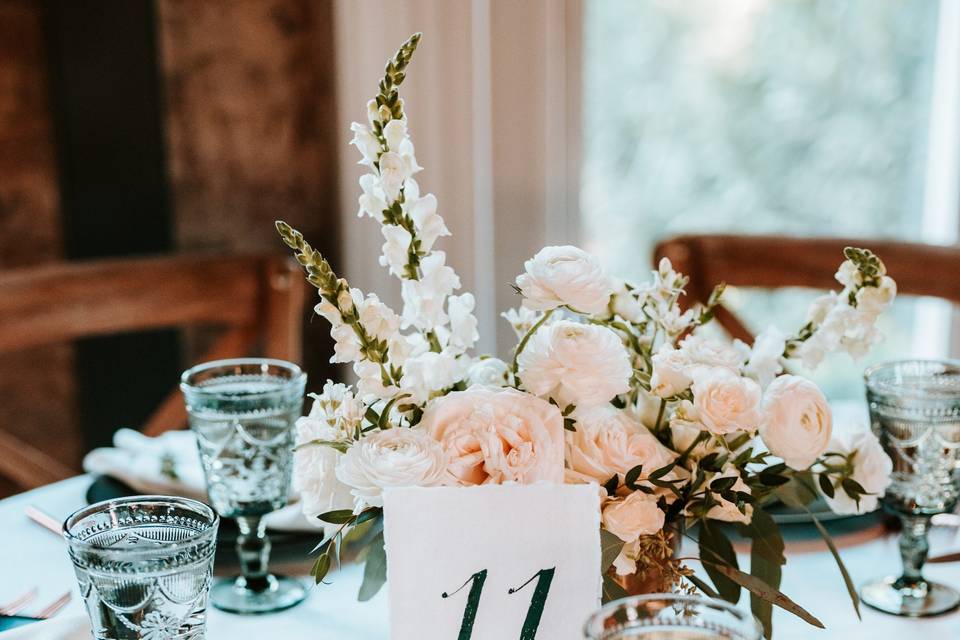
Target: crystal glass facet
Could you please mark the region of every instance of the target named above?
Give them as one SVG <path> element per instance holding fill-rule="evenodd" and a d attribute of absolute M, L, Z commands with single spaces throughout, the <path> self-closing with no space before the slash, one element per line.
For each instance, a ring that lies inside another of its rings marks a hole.
<path fill-rule="evenodd" d="M 217 608 L 237 613 L 266 613 L 294 606 L 306 597 L 306 588 L 298 580 L 270 574 L 268 568 L 270 545 L 262 520 L 263 516 L 287 504 L 291 477 L 295 422 L 301 413 L 306 376 L 296 365 L 284 361 L 264 359 L 235 359 L 206 363 L 185 371 L 181 380 L 192 430 L 196 435 L 211 503 L 222 517 L 236 518 L 240 532 L 236 546 L 242 574 L 235 579 L 215 582 L 211 592 L 211 601 Z"/>
<path fill-rule="evenodd" d="M 960 606 L 960 593 L 948 586 L 928 581 L 922 577 L 922 568 L 928 553 L 927 533 L 932 515 L 953 511 L 960 492 L 960 363 L 939 361 L 902 361 L 875 366 L 867 370 L 865 377 L 872 428 L 893 461 L 892 482 L 883 499 L 884 509 L 899 517 L 903 525 L 900 542 L 903 571 L 901 577 L 888 577 L 865 584 L 861 590 L 861 599 L 871 607 L 894 615 L 915 616 L 937 615 Z"/>
<path fill-rule="evenodd" d="M 593 615 L 585 624 L 584 635 L 589 640 L 762 640 L 762 627 L 751 614 L 722 601 L 702 597 L 676 594 L 649 594 L 630 597 L 610 602 Z"/>
<path fill-rule="evenodd" d="M 206 603 L 211 580 L 219 519 L 214 511 L 200 502 L 182 498 L 158 496 L 137 496 L 102 502 L 83 508 L 67 518 L 63 531 L 92 626 L 93 637 L 99 640 L 154 640 L 170 638 L 189 638 L 199 640 L 205 637 Z"/>

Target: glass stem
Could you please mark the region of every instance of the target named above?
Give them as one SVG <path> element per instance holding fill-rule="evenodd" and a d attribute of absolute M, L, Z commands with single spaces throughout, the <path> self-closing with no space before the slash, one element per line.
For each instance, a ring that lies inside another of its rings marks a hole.
<path fill-rule="evenodd" d="M 268 563 L 271 546 L 269 539 L 265 533 L 265 524 L 260 516 L 239 516 L 237 520 L 239 531 L 236 547 L 241 565 L 242 579 L 246 588 L 258 592 L 267 590 L 270 586 L 268 567 Z"/>
<path fill-rule="evenodd" d="M 902 518 L 903 529 L 900 538 L 900 548 L 903 567 L 903 573 L 894 586 L 898 588 L 926 591 L 926 583 L 922 576 L 922 568 L 927 558 L 929 547 L 927 536 L 929 525 L 929 517 L 906 516 Z"/>

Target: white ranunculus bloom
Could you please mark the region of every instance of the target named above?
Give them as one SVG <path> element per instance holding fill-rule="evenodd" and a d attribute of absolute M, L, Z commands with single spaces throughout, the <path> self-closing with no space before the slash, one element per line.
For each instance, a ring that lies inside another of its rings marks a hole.
<path fill-rule="evenodd" d="M 566 458 L 568 469 L 567 480 L 604 483 L 614 475 L 618 475 L 621 481 L 627 472 L 638 465 L 644 465 L 645 475 L 669 464 L 676 458 L 676 454 L 668 449 L 641 424 L 625 411 L 608 404 L 576 410 L 573 414 L 576 424 L 576 431 L 566 433 Z"/>
<path fill-rule="evenodd" d="M 383 133 L 387 146 L 390 151 L 400 151 L 401 145 L 407 137 L 407 124 L 406 119 L 393 119 L 384 126 Z"/>
<path fill-rule="evenodd" d="M 652 357 L 653 372 L 650 380 L 651 392 L 662 398 L 668 398 L 676 395 L 686 390 L 692 383 L 692 379 L 688 373 L 689 362 L 685 353 L 665 342 Z"/>
<path fill-rule="evenodd" d="M 494 357 L 479 359 L 471 364 L 467 372 L 467 381 L 470 386 L 482 386 L 505 387 L 510 385 L 512 378 L 509 365 L 504 361 Z"/>
<path fill-rule="evenodd" d="M 625 542 L 633 542 L 643 535 L 653 535 L 662 529 L 665 521 L 665 514 L 657 505 L 657 497 L 637 491 L 629 494 L 626 498 L 611 500 L 603 507 L 601 519 L 603 528 L 612 533 Z"/>
<path fill-rule="evenodd" d="M 421 429 L 400 427 L 372 432 L 356 443 L 343 455 L 336 468 L 336 477 L 349 488 L 357 503 L 355 510 L 366 506 L 383 507 L 382 491 L 386 488 L 420 486 L 433 486 L 441 484 L 446 467 L 446 459 L 441 444 Z"/>
<path fill-rule="evenodd" d="M 437 251 L 424 258 L 420 264 L 422 275 L 419 280 L 403 280 L 401 292 L 404 303 L 403 317 L 404 325 L 428 331 L 446 323 L 448 318 L 444 310 L 445 301 L 452 292 L 460 287 L 460 279 L 452 268 L 445 265 L 445 252 Z"/>
<path fill-rule="evenodd" d="M 517 276 L 516 283 L 525 299 L 525 306 L 538 310 L 547 310 L 566 305 L 577 311 L 592 314 L 599 314 L 606 310 L 613 290 L 613 282 L 603 271 L 597 259 L 579 248 L 571 246 L 549 246 L 542 249 L 531 259 L 525 262 L 525 273 Z"/>
<path fill-rule="evenodd" d="M 424 403 L 436 393 L 451 387 L 461 380 L 464 375 L 463 366 L 452 352 L 445 350 L 439 353 L 428 351 L 417 356 L 407 358 L 404 364 L 404 371 L 400 384 L 403 391 L 411 395 L 411 400 L 418 404 Z"/>
<path fill-rule="evenodd" d="M 505 312 L 501 313 L 501 317 L 505 319 L 512 327 L 518 338 L 522 338 L 532 327 L 538 320 L 541 314 L 534 310 L 522 306 L 515 309 L 511 308 Z"/>
<path fill-rule="evenodd" d="M 562 406 L 574 405 L 581 407 L 606 403 L 618 395 L 627 392 L 633 371 L 628 354 L 617 334 L 605 327 L 563 320 L 541 328 L 533 334 L 518 359 L 519 375 L 525 389 L 538 396 L 552 398 Z"/>
<path fill-rule="evenodd" d="M 731 344 L 718 340 L 705 337 L 700 334 L 692 334 L 680 342 L 679 349 L 684 355 L 687 363 L 692 366 L 726 367 L 737 374 L 743 365 L 742 355 Z"/>
<path fill-rule="evenodd" d="M 358 218 L 367 215 L 380 222 L 383 212 L 387 207 L 384 193 L 380 186 L 379 178 L 373 174 L 365 174 L 359 178 L 359 183 L 363 192 L 359 197 L 359 203 Z"/>
<path fill-rule="evenodd" d="M 739 376 L 726 367 L 696 367 L 693 372 L 693 381 L 692 390 L 694 398 L 693 403 L 698 419 L 703 426 L 712 433 L 720 435 L 741 431 L 752 433 L 756 431 L 760 421 L 760 404 L 762 393 L 758 384 L 751 379 Z"/>
<path fill-rule="evenodd" d="M 358 163 L 366 166 L 373 167 L 381 150 L 380 144 L 376 137 L 367 125 L 355 122 L 351 124 L 351 129 L 354 133 L 354 137 L 350 142 L 361 152 L 362 160 Z"/>
<path fill-rule="evenodd" d="M 862 514 L 876 510 L 880 499 L 892 481 L 891 476 L 893 469 L 892 461 L 883 449 L 877 437 L 867 428 L 861 427 L 852 431 L 837 435 L 831 439 L 827 451 L 850 455 L 855 451 L 852 479 L 859 483 L 869 494 L 861 497 L 859 505 L 840 487 L 836 487 L 834 498 L 824 497 L 831 510 L 839 514 Z"/>
<path fill-rule="evenodd" d="M 380 265 L 389 268 L 390 273 L 400 278 L 404 277 L 412 238 L 411 234 L 400 225 L 385 224 L 380 227 L 385 241 L 382 247 L 382 254 L 379 259 Z"/>
<path fill-rule="evenodd" d="M 783 459 L 789 467 L 798 471 L 808 469 L 827 448 L 832 432 L 832 421 L 830 407 L 817 385 L 801 376 L 783 375 L 775 379 L 765 391 L 762 409 L 763 415 L 759 432 L 762 440 L 771 453 Z"/>
<path fill-rule="evenodd" d="M 447 310 L 450 320 L 450 334 L 447 340 L 448 347 L 458 353 L 462 353 L 472 348 L 479 338 L 477 318 L 472 313 L 475 307 L 475 300 L 473 294 L 466 293 L 458 296 L 449 296 L 447 303 Z"/>
<path fill-rule="evenodd" d="M 719 504 L 711 508 L 707 514 L 707 518 L 720 521 L 749 524 L 752 518 L 753 506 L 747 503 L 742 513 L 735 503 L 725 500 L 719 494 L 714 494 Z M 737 492 L 751 493 L 749 486 L 745 483 L 736 468 L 728 465 L 723 471 L 712 479 L 727 477 L 734 477 L 738 478 L 730 490 Z"/>
<path fill-rule="evenodd" d="M 764 388 L 779 374 L 783 371 L 782 359 L 786 343 L 786 335 L 772 324 L 757 336 L 750 352 L 748 362 L 744 368 L 744 372 L 759 383 Z"/>

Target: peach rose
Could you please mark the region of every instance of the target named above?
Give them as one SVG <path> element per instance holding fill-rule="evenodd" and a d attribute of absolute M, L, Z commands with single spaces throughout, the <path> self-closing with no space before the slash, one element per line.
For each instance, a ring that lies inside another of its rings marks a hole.
<path fill-rule="evenodd" d="M 790 468 L 800 471 L 809 468 L 827 448 L 832 434 L 832 418 L 829 404 L 817 385 L 808 379 L 793 375 L 780 375 L 768 386 L 763 399 L 763 418 L 760 427 L 760 436 L 771 453 L 783 459 Z"/>
<path fill-rule="evenodd" d="M 566 448 L 569 479 L 576 481 L 594 481 L 603 484 L 616 473 L 622 479 L 624 474 L 635 466 L 642 464 L 647 474 L 672 462 L 676 455 L 659 442 L 646 428 L 627 413 L 610 405 L 604 405 L 575 411 L 573 415 L 576 421 L 576 432 L 566 432 Z"/>
<path fill-rule="evenodd" d="M 562 483 L 564 473 L 563 417 L 556 407 L 537 397 L 514 389 L 500 389 L 488 387 L 474 387 L 464 391 L 454 392 L 430 402 L 423 416 L 421 426 L 441 444 L 447 457 L 447 482 L 457 485 L 497 484 L 511 481 L 528 484 L 542 481 Z"/>
<path fill-rule="evenodd" d="M 755 432 L 759 426 L 761 415 L 759 411 L 762 393 L 759 385 L 751 379 L 740 376 L 725 368 L 714 367 L 701 369 L 695 373 L 692 389 L 694 399 L 693 404 L 699 420 L 707 430 L 717 435 L 722 435 L 738 431 Z"/>
<path fill-rule="evenodd" d="M 657 505 L 657 497 L 638 491 L 629 494 L 626 498 L 609 501 L 603 509 L 602 514 L 602 524 L 604 528 L 627 543 L 635 541 L 640 535 L 652 535 L 664 527 L 665 514 Z"/>

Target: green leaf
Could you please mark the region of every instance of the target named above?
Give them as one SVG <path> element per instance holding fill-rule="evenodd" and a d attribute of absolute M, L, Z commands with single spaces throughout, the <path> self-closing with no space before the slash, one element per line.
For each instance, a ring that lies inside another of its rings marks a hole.
<path fill-rule="evenodd" d="M 358 525 L 373 519 L 381 515 L 383 510 L 378 507 L 371 507 L 361 512 L 356 518 L 355 524 Z"/>
<path fill-rule="evenodd" d="M 389 428 L 389 417 L 393 408 L 399 400 L 410 397 L 410 394 L 399 394 L 391 399 L 384 407 L 376 424 L 381 429 Z"/>
<path fill-rule="evenodd" d="M 301 443 L 295 446 L 293 450 L 296 451 L 312 446 L 326 446 L 334 449 L 344 454 L 352 444 L 350 441 L 344 440 L 329 440 L 317 439 Z"/>
<path fill-rule="evenodd" d="M 372 541 L 365 561 L 363 579 L 357 599 L 362 602 L 368 601 L 376 595 L 386 581 L 386 554 L 385 554 L 383 533 L 381 532 Z"/>
<path fill-rule="evenodd" d="M 675 462 L 669 464 L 654 471 L 649 475 L 649 479 L 653 480 L 658 479 L 666 475 L 672 471 L 675 468 L 676 464 Z"/>
<path fill-rule="evenodd" d="M 782 576 L 782 567 L 785 563 L 784 544 L 779 528 L 767 512 L 756 506 L 750 524 L 741 526 L 741 532 L 751 539 L 751 554 L 750 575 L 761 580 L 773 589 L 779 589 Z M 765 637 L 772 638 L 772 604 L 751 592 L 751 611 L 763 625 Z"/>
<path fill-rule="evenodd" d="M 604 488 L 609 496 L 613 496 L 616 492 L 619 484 L 619 479 L 617 474 L 615 472 L 603 485 Z"/>
<path fill-rule="evenodd" d="M 567 417 L 563 419 L 564 429 L 566 430 L 576 432 L 576 426 L 575 428 L 576 421 L 572 418 Z"/>
<path fill-rule="evenodd" d="M 841 481 L 841 485 L 845 492 L 852 498 L 856 500 L 861 496 L 868 493 L 863 486 L 852 478 L 845 478 Z"/>
<path fill-rule="evenodd" d="M 315 584 L 320 584 L 328 572 L 331 564 L 331 557 L 325 553 L 319 556 L 315 562 L 311 570 L 311 574 L 315 580 Z"/>
<path fill-rule="evenodd" d="M 818 482 L 821 490 L 826 497 L 830 498 L 834 498 L 835 494 L 835 490 L 833 485 L 830 479 L 826 473 L 818 475 Z"/>
<path fill-rule="evenodd" d="M 766 486 L 777 487 L 787 483 L 791 480 L 789 477 L 761 472 L 758 476 L 761 483 Z"/>
<path fill-rule="evenodd" d="M 684 578 L 693 584 L 705 595 L 711 598 L 718 599 L 720 598 L 719 594 L 707 583 L 695 575 L 689 575 Z"/>
<path fill-rule="evenodd" d="M 643 468 L 642 464 L 633 467 L 625 474 L 624 483 L 627 487 L 633 489 L 637 480 L 640 476 L 642 472 Z"/>
<path fill-rule="evenodd" d="M 623 549 L 625 543 L 616 535 L 604 529 L 600 529 L 601 553 L 601 573 L 605 574 Z"/>
<path fill-rule="evenodd" d="M 604 574 L 602 582 L 602 604 L 605 604 L 614 600 L 625 598 L 629 595 L 624 588 L 619 585 L 611 576 Z"/>
<path fill-rule="evenodd" d="M 324 522 L 332 524 L 345 524 L 353 521 L 355 517 L 352 511 L 344 509 L 346 510 L 336 510 L 323 513 L 317 516 L 317 518 Z"/>
<path fill-rule="evenodd" d="M 799 617 L 808 623 L 821 629 L 825 628 L 822 622 L 777 589 L 770 587 L 761 580 L 741 571 L 717 562 L 705 561 L 701 559 L 705 566 L 713 566 L 717 571 L 751 592 L 779 607 Z"/>
<path fill-rule="evenodd" d="M 726 574 L 715 569 L 716 563 L 722 563 L 734 568 L 738 568 L 737 558 L 730 541 L 717 525 L 711 525 L 705 520 L 700 523 L 699 543 L 700 551 L 700 557 L 704 562 L 704 567 L 717 589 L 722 599 L 735 604 L 740 600 L 740 587 L 737 582 L 729 578 Z"/>
<path fill-rule="evenodd" d="M 728 477 L 722 477 L 714 479 L 710 484 L 710 488 L 712 491 L 719 492 L 730 490 L 739 478 L 738 476 L 732 476 Z"/>
<path fill-rule="evenodd" d="M 808 508 L 807 510 L 808 514 L 826 543 L 836 563 L 845 583 L 849 595 L 858 618 L 862 620 L 859 605 L 860 603 L 856 588 L 834 542 L 824 526 Z"/>
<path fill-rule="evenodd" d="M 371 425 L 375 425 L 379 424 L 380 416 L 372 407 L 368 407 L 366 411 L 364 416 Z"/>

